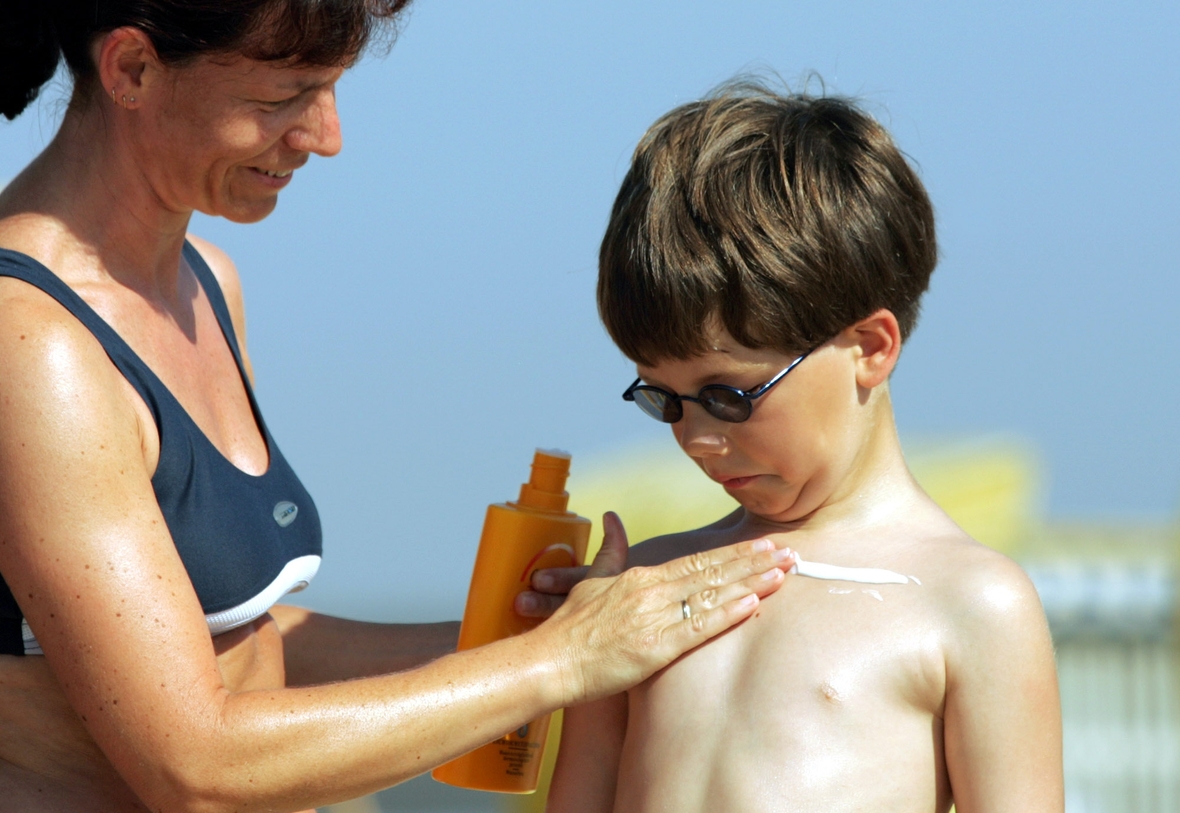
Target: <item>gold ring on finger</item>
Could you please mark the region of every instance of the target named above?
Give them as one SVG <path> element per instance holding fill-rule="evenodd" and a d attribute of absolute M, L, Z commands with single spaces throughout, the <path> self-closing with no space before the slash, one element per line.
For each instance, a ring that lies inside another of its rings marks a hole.
<path fill-rule="evenodd" d="M 692 612 L 689 604 L 687 600 L 681 600 L 682 617 L 686 620 L 690 619 L 692 615 Z"/>

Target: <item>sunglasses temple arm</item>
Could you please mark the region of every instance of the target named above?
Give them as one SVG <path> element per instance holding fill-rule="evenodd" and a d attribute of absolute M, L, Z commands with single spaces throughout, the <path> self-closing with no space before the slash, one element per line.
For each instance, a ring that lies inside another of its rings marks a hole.
<path fill-rule="evenodd" d="M 769 381 L 763 385 L 754 393 L 747 393 L 746 397 L 753 399 L 761 396 L 779 382 L 805 358 L 809 354 L 805 353 L 796 359 L 787 367 Z"/>

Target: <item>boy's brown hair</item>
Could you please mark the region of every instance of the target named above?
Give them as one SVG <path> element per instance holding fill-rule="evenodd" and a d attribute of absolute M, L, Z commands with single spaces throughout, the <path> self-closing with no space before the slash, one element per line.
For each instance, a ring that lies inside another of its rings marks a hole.
<path fill-rule="evenodd" d="M 882 126 L 843 98 L 777 94 L 757 81 L 728 84 L 706 99 L 678 107 L 657 121 L 641 139 L 614 205 L 600 252 L 598 295 L 600 315 L 613 340 L 629 358 L 644 365 L 699 355 L 707 350 L 708 328 L 714 321 L 743 345 L 798 353 L 815 346 L 878 309 L 887 308 L 897 316 L 904 339 L 916 324 L 920 300 L 937 260 L 933 209 L 922 185 Z"/>

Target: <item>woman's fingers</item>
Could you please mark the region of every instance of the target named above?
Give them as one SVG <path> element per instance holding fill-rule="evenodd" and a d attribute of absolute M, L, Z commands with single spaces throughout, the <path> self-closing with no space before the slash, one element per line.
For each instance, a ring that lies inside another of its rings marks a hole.
<path fill-rule="evenodd" d="M 534 591 L 563 599 L 577 584 L 587 577 L 590 569 L 589 565 L 576 567 L 547 568 L 535 570 L 531 577 L 530 585 Z"/>
<path fill-rule="evenodd" d="M 590 568 L 587 578 L 594 578 L 619 575 L 626 568 L 628 545 L 626 532 L 619 517 L 613 512 L 608 512 L 603 515 L 604 538 L 602 546 Z"/>
<path fill-rule="evenodd" d="M 745 562 L 747 566 L 767 570 L 789 560 L 793 561 L 793 552 L 788 548 L 778 548 L 772 539 L 762 538 L 728 546 L 702 551 L 670 561 L 654 569 L 662 571 L 663 577 L 669 580 L 685 577 L 697 577 L 716 573 L 716 568 L 735 563 Z"/>
<path fill-rule="evenodd" d="M 533 591 L 526 591 L 516 595 L 514 599 L 513 608 L 517 615 L 527 618 L 546 618 L 552 615 L 565 601 L 566 595 L 550 595 Z"/>
<path fill-rule="evenodd" d="M 696 615 L 741 599 L 749 595 L 755 595 L 761 598 L 773 592 L 782 584 L 784 576 L 790 565 L 785 562 L 776 567 L 749 576 L 739 581 L 725 584 L 718 587 L 708 587 L 689 595 L 681 601 L 687 602 L 689 615 Z M 685 613 L 682 603 L 681 614 Z"/>
<path fill-rule="evenodd" d="M 635 685 L 686 652 L 751 615 L 761 598 L 779 589 L 794 558 L 790 550 L 778 550 L 771 540 L 759 540 L 697 554 L 656 567 L 631 569 L 616 577 L 586 579 L 554 617 L 555 626 L 543 625 L 537 630 L 558 633 L 560 656 L 571 668 L 567 675 L 571 704 L 615 693 Z M 609 532 L 617 543 L 622 536 L 621 523 Z M 600 571 L 617 566 L 608 559 L 604 565 L 601 559 L 595 562 Z"/>
<path fill-rule="evenodd" d="M 514 601 L 514 611 L 523 617 L 544 618 L 551 616 L 564 602 L 568 594 L 575 586 L 586 578 L 612 576 L 622 572 L 626 566 L 628 545 L 626 533 L 618 516 L 611 511 L 603 516 L 604 536 L 602 547 L 596 556 L 592 566 L 539 569 L 532 574 L 529 585 L 534 589 L 518 594 Z"/>
<path fill-rule="evenodd" d="M 688 575 L 666 585 L 677 595 L 686 593 L 673 608 L 679 611 L 679 620 L 668 627 L 664 641 L 680 653 L 696 647 L 748 617 L 753 613 L 762 598 L 776 591 L 784 582 L 786 573 L 794 562 L 794 553 L 788 548 L 778 549 L 768 540 L 757 541 L 704 552 L 668 563 L 674 573 L 688 569 Z"/>
<path fill-rule="evenodd" d="M 515 612 L 523 617 L 544 618 L 551 616 L 564 602 L 569 592 L 580 582 L 586 578 L 590 568 L 586 566 L 575 567 L 539 569 L 533 573 L 530 582 L 532 590 L 523 592 L 517 595 L 514 601 Z"/>
<path fill-rule="evenodd" d="M 782 582 L 777 573 L 786 573 L 794 563 L 794 552 L 789 548 L 776 548 L 769 539 L 752 542 L 697 553 L 668 563 L 654 570 L 662 570 L 672 601 L 690 600 L 690 608 L 710 609 L 750 593 L 764 596 L 774 591 Z"/>
<path fill-rule="evenodd" d="M 711 609 L 700 611 L 692 611 L 690 616 L 670 625 L 666 630 L 663 637 L 663 643 L 676 653 L 669 661 L 698 646 L 750 616 L 756 609 L 761 600 L 756 592 L 748 592 L 741 597 Z M 778 570 L 777 581 L 780 585 L 785 576 Z"/>

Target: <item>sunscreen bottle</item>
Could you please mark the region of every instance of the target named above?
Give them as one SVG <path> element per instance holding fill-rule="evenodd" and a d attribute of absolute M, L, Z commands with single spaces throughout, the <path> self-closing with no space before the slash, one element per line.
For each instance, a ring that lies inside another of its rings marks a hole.
<path fill-rule="evenodd" d="M 530 588 L 531 574 L 539 568 L 574 566 L 584 563 L 591 524 L 589 520 L 566 510 L 569 496 L 565 489 L 571 458 L 566 452 L 537 449 L 529 481 L 522 486 L 519 501 L 490 505 L 486 516 L 459 635 L 458 650 L 467 650 L 537 627 L 541 620 L 518 617 L 512 606 L 516 595 Z M 435 769 L 431 774 L 436 781 L 472 789 L 510 793 L 535 792 L 551 715 L 545 715 L 490 743 Z"/>

